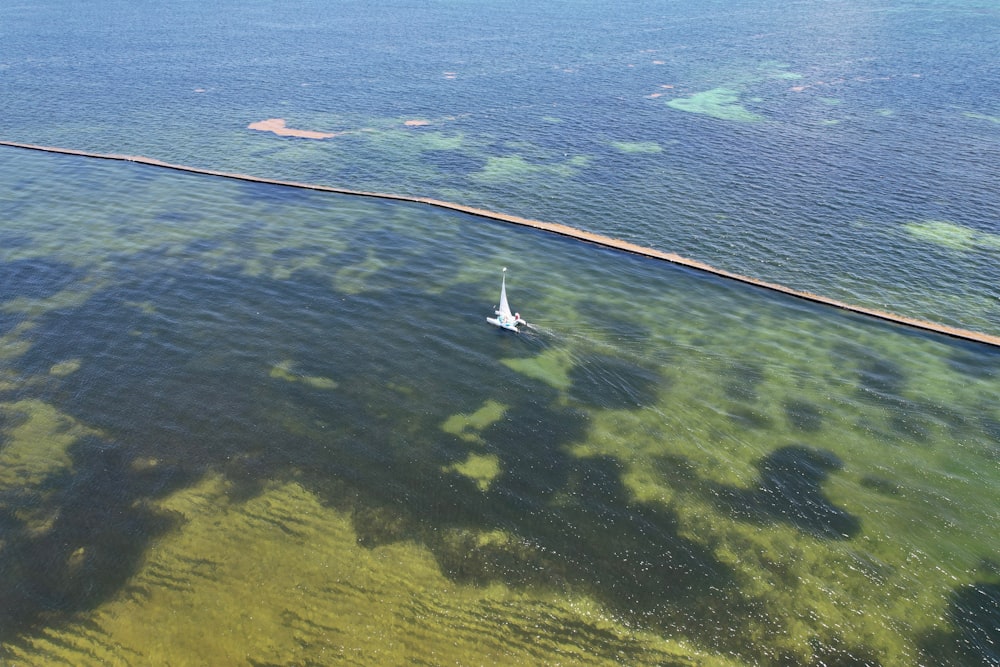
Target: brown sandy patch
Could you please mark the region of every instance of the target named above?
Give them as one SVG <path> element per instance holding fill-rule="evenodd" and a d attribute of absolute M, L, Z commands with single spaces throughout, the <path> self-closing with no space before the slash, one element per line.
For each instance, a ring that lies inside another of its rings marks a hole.
<path fill-rule="evenodd" d="M 337 135 L 333 133 L 324 133 L 315 131 L 287 128 L 285 119 L 277 118 L 273 118 L 249 124 L 248 129 L 260 131 L 271 132 L 280 136 L 288 136 L 313 139 L 323 139 L 335 137 Z"/>

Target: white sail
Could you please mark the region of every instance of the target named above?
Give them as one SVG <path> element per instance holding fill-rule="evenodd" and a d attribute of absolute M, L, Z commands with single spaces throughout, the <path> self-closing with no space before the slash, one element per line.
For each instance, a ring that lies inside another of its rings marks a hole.
<path fill-rule="evenodd" d="M 487 321 L 491 324 L 511 331 L 518 332 L 518 326 L 527 324 L 518 314 L 512 313 L 507 299 L 505 279 L 506 275 L 506 268 L 505 266 L 501 285 L 500 302 L 496 312 L 495 310 L 496 317 L 486 317 Z"/>
<path fill-rule="evenodd" d="M 513 314 L 510 309 L 506 295 L 505 286 L 505 272 L 503 275 L 498 315 L 502 321 L 506 321 L 513 320 Z"/>

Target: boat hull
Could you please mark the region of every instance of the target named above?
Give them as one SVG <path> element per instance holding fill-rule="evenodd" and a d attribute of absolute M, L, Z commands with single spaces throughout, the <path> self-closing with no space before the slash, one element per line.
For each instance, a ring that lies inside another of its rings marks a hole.
<path fill-rule="evenodd" d="M 508 321 L 502 321 L 497 318 L 487 317 L 486 321 L 491 324 L 500 328 L 515 332 L 519 332 L 517 326 L 524 323 L 524 320 Z"/>

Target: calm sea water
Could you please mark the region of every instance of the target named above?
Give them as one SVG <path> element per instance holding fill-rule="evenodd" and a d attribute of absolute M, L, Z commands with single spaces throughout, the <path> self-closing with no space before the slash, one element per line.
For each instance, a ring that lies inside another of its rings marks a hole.
<path fill-rule="evenodd" d="M 887 325 L 629 255 L 440 210 L 5 148 L 0 150 L 0 659 L 25 664 L 339 664 L 994 664 L 999 661 L 1000 352 Z M 584 227 L 830 296 L 993 333 L 999 332 L 997 7 L 989 3 L 803 3 L 787 6 L 476 2 L 301 3 L 225 5 L 32 2 L 0 7 L 2 139 L 156 158 L 197 166 L 363 189 L 426 195 Z M 487 326 L 505 265 L 511 302 L 533 325 L 518 337 Z M 322 140 L 282 137 L 246 128 L 267 117 L 337 136 Z"/>
<path fill-rule="evenodd" d="M 582 227 L 685 255 L 734 271 L 857 303 L 994 333 L 1000 332 L 1000 221 L 1000 75 L 997 70 L 1000 12 L 993 1 L 902 2 L 698 3 L 494 2 L 274 2 L 174 3 L 156 9 L 125 2 L 74 3 L 50 1 L 9 4 L 0 10 L 4 139 L 107 152 L 141 154 L 183 164 L 357 188 L 431 196 Z M 311 143 L 249 131 L 246 125 L 275 116 L 294 128 L 346 134 Z M 426 120 L 430 125 L 407 128 L 406 120 Z"/>

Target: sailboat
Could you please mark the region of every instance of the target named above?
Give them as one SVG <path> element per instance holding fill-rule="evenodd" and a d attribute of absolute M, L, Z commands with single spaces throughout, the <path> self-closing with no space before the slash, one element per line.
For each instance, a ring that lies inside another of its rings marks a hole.
<path fill-rule="evenodd" d="M 507 269 L 505 266 L 503 269 L 499 308 L 495 310 L 496 317 L 487 317 L 487 322 L 501 328 L 516 332 L 518 332 L 518 326 L 523 325 L 527 325 L 527 322 L 520 317 L 519 313 L 512 313 L 507 300 L 505 285 L 505 277 Z"/>

